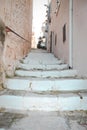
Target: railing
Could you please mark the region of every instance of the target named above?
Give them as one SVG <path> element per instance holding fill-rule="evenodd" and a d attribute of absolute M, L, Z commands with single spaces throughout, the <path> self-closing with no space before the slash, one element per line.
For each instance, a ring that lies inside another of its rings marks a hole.
<path fill-rule="evenodd" d="M 21 36 L 17 33 L 7 26 L 5 26 L 6 28 L 6 32 L 12 32 L 13 33 L 22 39 L 28 42 L 30 41 L 26 39 Z"/>

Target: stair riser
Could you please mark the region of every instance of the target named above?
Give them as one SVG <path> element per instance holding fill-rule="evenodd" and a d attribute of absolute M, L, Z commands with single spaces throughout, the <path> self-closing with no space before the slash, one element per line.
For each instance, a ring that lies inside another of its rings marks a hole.
<path fill-rule="evenodd" d="M 4 85 L 5 87 L 6 88 L 14 90 L 22 90 L 33 91 L 31 92 L 36 91 L 36 92 L 41 91 L 79 91 L 83 90 L 86 91 L 87 89 L 87 80 L 74 79 L 70 80 L 33 80 L 29 81 L 31 80 L 21 79 L 7 79 Z"/>
<path fill-rule="evenodd" d="M 68 96 L 70 97 L 66 96 L 66 97 L 64 96 L 60 97 L 62 96 L 58 97 L 43 97 L 45 98 L 37 97 L 23 97 L 11 96 L 5 95 L 7 96 L 1 96 L 0 99 L 0 107 L 3 108 L 7 109 L 22 110 L 28 110 L 35 111 L 33 110 L 37 111 L 35 110 L 44 111 L 67 111 L 82 110 L 87 110 L 87 97 L 83 97 L 83 99 L 80 99 L 79 96 Z"/>

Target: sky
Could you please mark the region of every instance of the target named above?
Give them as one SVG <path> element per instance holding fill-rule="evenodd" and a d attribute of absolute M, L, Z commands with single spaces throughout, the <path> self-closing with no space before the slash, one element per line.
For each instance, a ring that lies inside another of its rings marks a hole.
<path fill-rule="evenodd" d="M 46 17 L 46 6 L 44 6 L 44 4 L 48 4 L 48 0 L 33 0 L 33 30 L 35 33 L 36 38 L 38 38 L 41 34 L 41 27 L 43 22 L 45 21 Z"/>

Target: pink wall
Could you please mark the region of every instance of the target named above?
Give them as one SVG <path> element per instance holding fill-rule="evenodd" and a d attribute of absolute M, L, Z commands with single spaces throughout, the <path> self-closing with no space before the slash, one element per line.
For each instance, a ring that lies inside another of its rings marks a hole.
<path fill-rule="evenodd" d="M 6 62 L 4 62 L 6 69 L 6 70 L 10 70 L 10 69 L 14 68 L 15 65 L 17 60 L 25 56 L 29 51 L 31 47 L 32 28 L 32 0 L 9 0 L 9 3 L 8 0 L 0 0 L 0 16 L 3 20 L 5 23 L 5 25 L 9 27 L 16 32 L 26 39 L 30 41 L 28 42 L 27 42 L 13 34 L 12 32 L 8 32 L 7 36 L 6 37 L 4 52 L 4 61 Z"/>
<path fill-rule="evenodd" d="M 73 0 L 73 49 L 72 47 L 73 51 L 73 69 L 74 69 L 78 70 L 79 74 L 79 75 L 86 76 L 87 78 L 87 62 L 86 58 L 87 54 L 87 19 L 87 0 Z M 70 32 L 69 25 L 69 0 L 62 0 L 61 3 L 58 14 L 57 15 L 55 14 L 56 8 L 56 2 L 57 1 L 53 0 L 51 2 L 51 17 L 50 32 L 52 31 L 54 35 L 52 48 L 52 52 L 53 52 L 55 56 L 63 60 L 64 60 L 65 63 L 69 63 L 69 30 Z M 63 27 L 65 23 L 66 25 L 66 40 L 63 44 Z M 55 46 L 55 35 L 57 35 L 57 43 Z M 50 34 L 49 35 L 50 37 Z"/>
<path fill-rule="evenodd" d="M 53 48 L 54 52 L 53 50 L 55 56 L 61 59 L 66 63 L 70 62 L 69 61 L 69 0 L 63 1 L 61 1 L 61 3 L 58 13 L 59 14 L 55 14 L 56 9 L 57 5 L 56 7 L 56 1 L 54 0 L 52 0 L 51 13 L 51 18 L 50 31 L 52 31 L 55 33 L 53 34 L 57 36 L 57 41 L 56 46 L 54 42 Z M 66 40 L 63 44 L 63 27 L 65 23 L 66 25 Z M 54 35 L 54 40 L 53 40 L 55 43 L 55 37 Z"/>
<path fill-rule="evenodd" d="M 73 35 L 73 67 L 78 70 L 79 70 L 79 74 L 83 76 L 87 76 L 87 0 L 74 0 L 73 3 L 74 1 L 73 6 L 74 4 L 73 9 L 74 10 L 73 14 L 74 18 L 73 16 L 73 32 L 74 30 Z"/>

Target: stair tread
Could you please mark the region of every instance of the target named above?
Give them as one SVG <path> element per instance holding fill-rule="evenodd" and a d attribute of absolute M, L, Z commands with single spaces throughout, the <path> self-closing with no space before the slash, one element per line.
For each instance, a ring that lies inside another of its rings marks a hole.
<path fill-rule="evenodd" d="M 6 79 L 5 84 L 4 83 L 5 88 L 16 90 L 23 90 L 30 91 L 34 92 L 32 91 L 38 91 L 36 92 L 41 91 L 79 91 L 83 90 L 86 91 L 87 89 L 87 79 L 59 79 L 61 80 L 57 79 L 59 80 L 55 79 L 56 80 L 50 79 L 41 79 L 43 80 L 39 79 L 23 79 L 23 76 L 21 79 L 17 78 L 11 79 Z"/>
<path fill-rule="evenodd" d="M 17 71 L 18 69 L 21 70 L 61 70 L 68 69 L 68 65 L 67 64 L 55 65 L 57 64 L 51 65 L 50 64 L 44 65 L 39 64 L 41 65 L 34 64 L 36 65 L 32 64 L 33 65 L 25 64 L 19 64 L 18 68 L 17 66 Z"/>
<path fill-rule="evenodd" d="M 72 94 L 60 94 L 60 96 L 54 96 L 54 95 L 52 96 L 48 95 L 47 97 L 46 95 L 40 96 L 42 95 L 36 96 L 35 95 L 29 96 L 22 96 L 6 95 L 1 95 L 0 98 L 0 104 L 1 108 L 9 109 L 24 110 L 37 111 L 35 110 L 44 111 L 66 111 L 81 110 L 87 110 L 87 94 L 82 94 L 84 95 L 78 94 L 80 95 Z"/>
<path fill-rule="evenodd" d="M 33 77 L 37 77 L 46 78 L 44 77 L 51 78 L 56 78 L 67 77 L 65 78 L 70 77 L 76 77 L 77 75 L 77 71 L 75 70 L 70 70 L 56 71 L 30 71 L 20 70 L 16 70 L 15 73 L 16 76 L 22 76 Z"/>

